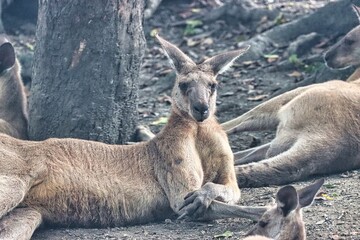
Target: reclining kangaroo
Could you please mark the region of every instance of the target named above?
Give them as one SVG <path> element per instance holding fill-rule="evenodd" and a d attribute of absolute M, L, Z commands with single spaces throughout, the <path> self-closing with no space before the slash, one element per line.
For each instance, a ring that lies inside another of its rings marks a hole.
<path fill-rule="evenodd" d="M 235 168 L 239 187 L 258 187 L 268 185 L 280 185 L 295 181 L 303 180 L 313 175 L 337 173 L 360 168 L 360 67 L 345 82 L 336 80 L 295 89 L 267 101 L 239 117 L 223 124 L 222 127 L 229 133 L 237 131 L 256 131 L 277 128 L 276 137 L 269 143 L 258 147 L 235 153 Z M 328 66 L 332 68 L 342 68 L 350 66 L 360 66 L 360 25 L 347 34 L 342 40 L 328 50 L 324 58 Z M 355 11 L 359 16 L 360 8 L 353 6 Z"/>
<path fill-rule="evenodd" d="M 27 127 L 28 123 L 27 116 L 27 106 L 24 88 L 20 75 L 20 66 L 16 58 L 14 49 L 12 45 L 4 36 L 0 35 L 0 133 L 4 133 L 17 138 L 23 139 L 27 139 Z"/>
<path fill-rule="evenodd" d="M 232 152 L 226 135 L 214 117 L 216 97 L 216 75 L 224 70 L 247 49 L 233 51 L 215 56 L 197 65 L 175 46 L 161 38 L 157 37 L 177 72 L 177 78 L 172 94 L 173 103 L 170 117 L 162 132 L 150 141 L 128 146 L 107 145 L 102 143 L 75 139 L 49 139 L 41 142 L 23 141 L 4 134 L 0 135 L 0 239 L 29 239 L 39 224 L 73 227 L 105 227 L 130 225 L 162 220 L 177 215 L 194 219 L 213 219 L 221 217 L 218 212 L 230 203 L 236 203 L 240 198 L 240 191 L 237 185 Z M 238 217 L 258 218 L 264 211 L 264 207 L 257 208 L 237 206 Z"/>
<path fill-rule="evenodd" d="M 267 211 L 262 216 L 253 229 L 249 231 L 247 235 L 256 235 L 243 239 L 246 240 L 267 240 L 271 239 L 280 240 L 305 240 L 306 236 L 305 225 L 302 216 L 302 208 L 310 205 L 313 201 L 318 191 L 324 182 L 324 178 L 310 185 L 299 190 L 297 190 L 292 186 L 287 186 L 280 188 L 276 195 L 276 203 L 269 206 Z"/>

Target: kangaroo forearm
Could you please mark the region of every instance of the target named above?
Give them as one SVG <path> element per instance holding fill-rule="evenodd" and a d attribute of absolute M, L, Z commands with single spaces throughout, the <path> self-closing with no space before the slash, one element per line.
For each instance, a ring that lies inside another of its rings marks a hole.
<path fill-rule="evenodd" d="M 250 207 L 227 204 L 216 200 L 214 200 L 211 204 L 210 206 L 205 213 L 205 215 L 199 220 L 213 220 L 225 218 L 245 218 L 254 220 L 258 220 L 267 209 L 267 207 Z"/>

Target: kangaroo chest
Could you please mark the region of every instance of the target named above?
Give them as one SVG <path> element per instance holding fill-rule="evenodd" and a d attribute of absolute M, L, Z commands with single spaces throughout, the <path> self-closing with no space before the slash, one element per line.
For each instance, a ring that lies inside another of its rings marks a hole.
<path fill-rule="evenodd" d="M 204 175 L 204 183 L 216 180 L 220 168 L 225 164 L 224 159 L 232 158 L 232 153 L 227 137 L 225 133 L 221 131 L 212 131 L 208 129 L 199 132 L 198 137 L 196 143 L 196 148 L 200 158 Z"/>

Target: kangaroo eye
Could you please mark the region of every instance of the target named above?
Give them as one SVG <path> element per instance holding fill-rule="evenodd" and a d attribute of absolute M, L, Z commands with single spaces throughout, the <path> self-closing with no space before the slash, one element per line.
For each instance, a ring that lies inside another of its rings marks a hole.
<path fill-rule="evenodd" d="M 181 82 L 183 83 L 179 83 L 179 85 L 178 85 L 180 89 L 182 92 L 186 92 L 189 86 L 189 83 L 185 82 Z"/>
<path fill-rule="evenodd" d="M 261 219 L 258 223 L 258 225 L 262 228 L 263 228 L 269 223 L 262 220 Z"/>

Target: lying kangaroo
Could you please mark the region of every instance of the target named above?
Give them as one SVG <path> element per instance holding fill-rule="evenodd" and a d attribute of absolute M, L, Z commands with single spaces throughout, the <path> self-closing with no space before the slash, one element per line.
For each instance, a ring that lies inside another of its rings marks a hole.
<path fill-rule="evenodd" d="M 28 123 L 26 98 L 24 88 L 20 74 L 20 66 L 16 58 L 14 49 L 12 45 L 4 36 L 0 35 L 0 133 L 4 133 L 17 138 L 27 139 L 27 127 Z"/>
<path fill-rule="evenodd" d="M 223 124 L 222 127 L 229 133 L 237 131 L 256 131 L 277 128 L 276 137 L 270 143 L 243 151 L 235 153 L 235 168 L 239 187 L 258 187 L 268 185 L 280 185 L 305 179 L 313 175 L 337 173 L 360 168 L 360 67 L 352 74 L 346 82 L 336 80 L 295 89 L 267 101 L 239 117 Z M 331 48 L 325 55 L 325 61 L 330 68 L 343 68 L 349 66 L 360 66 L 360 25 L 347 34 L 342 40 Z M 354 5 L 354 9 L 359 16 L 360 9 Z"/>
<path fill-rule="evenodd" d="M 276 203 L 268 207 L 268 209 L 262 216 L 253 229 L 249 231 L 247 235 L 258 235 L 246 238 L 243 240 L 254 240 L 269 239 L 269 238 L 277 240 L 305 240 L 306 236 L 305 225 L 302 216 L 302 208 L 310 205 L 313 201 L 318 191 L 324 182 L 324 178 L 312 184 L 297 191 L 293 186 L 286 186 L 281 188 L 276 195 Z"/>
<path fill-rule="evenodd" d="M 177 72 L 177 78 L 172 93 L 173 104 L 170 117 L 167 124 L 162 131 L 150 141 L 128 146 L 107 145 L 102 143 L 75 139 L 50 139 L 39 142 L 24 141 L 0 134 L 0 239 L 29 239 L 36 228 L 41 224 L 71 227 L 99 227 L 122 226 L 162 220 L 179 214 L 180 218 L 188 217 L 195 219 L 213 219 L 221 217 L 218 213 L 230 203 L 236 203 L 240 198 L 240 191 L 237 185 L 232 152 L 226 135 L 214 117 L 216 98 L 216 75 L 224 70 L 247 49 L 237 50 L 215 56 L 197 65 L 175 46 L 161 38 L 157 37 Z M 264 212 L 264 208 L 237 207 L 239 217 L 257 218 Z"/>

